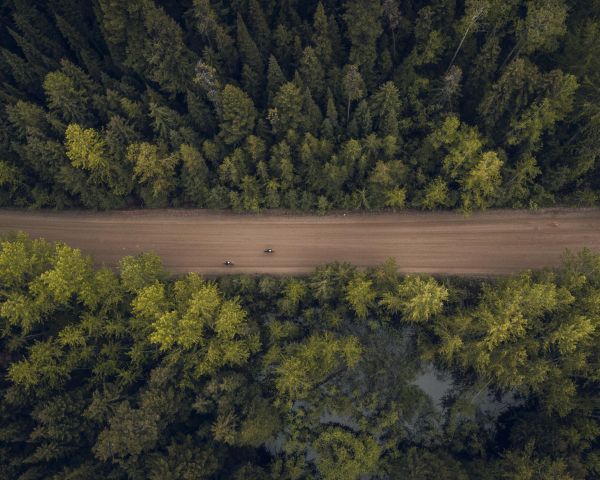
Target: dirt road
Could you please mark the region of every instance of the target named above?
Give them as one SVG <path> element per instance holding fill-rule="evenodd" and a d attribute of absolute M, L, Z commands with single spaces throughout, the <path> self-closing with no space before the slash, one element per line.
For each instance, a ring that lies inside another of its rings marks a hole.
<path fill-rule="evenodd" d="M 0 234 L 19 230 L 54 241 L 59 239 L 92 255 L 98 264 L 115 265 L 122 256 L 151 250 L 161 256 L 167 268 L 174 273 L 195 271 L 207 274 L 240 273 L 296 274 L 310 272 L 316 265 L 336 261 L 348 261 L 361 267 L 380 264 L 390 257 L 395 257 L 402 271 L 465 275 L 504 274 L 530 268 L 539 268 L 557 265 L 565 249 L 577 250 L 585 246 L 600 252 L 600 209 L 569 210 L 553 209 L 533 212 L 523 211 L 495 211 L 475 214 L 469 217 L 456 213 L 425 213 L 409 211 L 396 214 L 339 214 L 322 217 L 273 214 L 243 215 L 197 210 L 143 210 L 103 213 L 81 212 L 33 212 L 9 210 L 0 210 Z M 228 269 L 222 263 L 227 258 L 236 264 Z M 262 252 L 268 246 L 276 252 L 270 256 Z"/>

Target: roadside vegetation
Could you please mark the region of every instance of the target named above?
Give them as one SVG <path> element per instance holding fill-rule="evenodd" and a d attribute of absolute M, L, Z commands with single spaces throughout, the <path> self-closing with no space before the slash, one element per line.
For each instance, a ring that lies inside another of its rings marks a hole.
<path fill-rule="evenodd" d="M 457 208 L 466 211 L 491 207 L 532 207 L 558 204 L 587 205 L 598 203 L 600 135 L 600 2 L 596 0 L 322 0 L 285 1 L 259 0 L 141 0 L 47 1 L 9 0 L 0 10 L 0 206 L 115 208 L 126 206 L 189 206 L 253 211 L 274 208 L 304 210 L 401 208 L 407 206 L 426 209 Z"/>
<path fill-rule="evenodd" d="M 566 256 L 560 268 L 493 279 L 441 278 L 400 274 L 393 262 L 362 271 L 346 263 L 326 264 L 305 277 L 168 275 L 157 256 L 148 253 L 122 259 L 117 270 L 96 267 L 80 250 L 19 234 L 0 241 L 0 478 L 23 480 L 222 479 L 357 480 L 361 479 L 590 480 L 600 478 L 600 256 L 587 250 Z M 0 4 L 0 207 L 115 209 L 123 207 L 202 207 L 254 212 L 265 209 L 326 212 L 331 209 L 479 209 L 599 204 L 600 194 L 600 0 L 47 0 L 7 0 Z"/>
<path fill-rule="evenodd" d="M 178 278 L 168 276 L 157 257 L 150 254 L 122 258 L 118 271 L 96 267 L 77 249 L 19 235 L 0 242 L 0 477 L 10 479 L 311 479 L 447 479 L 574 480 L 598 478 L 600 471 L 599 433 L 600 333 L 600 257 L 587 251 L 567 256 L 556 271 L 530 272 L 494 280 L 400 276 L 393 261 L 363 272 L 346 263 L 320 267 L 307 277 L 289 278 L 230 276 L 207 280 L 194 273 Z M 436 375 L 444 378 L 444 395 L 430 391 Z"/>

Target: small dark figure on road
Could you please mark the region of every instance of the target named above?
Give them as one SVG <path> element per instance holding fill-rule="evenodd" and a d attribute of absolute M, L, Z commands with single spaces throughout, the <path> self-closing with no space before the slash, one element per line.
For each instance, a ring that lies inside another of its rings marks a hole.
<path fill-rule="evenodd" d="M 228 260 L 226 260 L 225 262 L 224 260 L 224 265 L 227 266 L 233 266 L 233 262 L 232 262 Z"/>
<path fill-rule="evenodd" d="M 272 248 L 268 248 L 264 250 L 264 253 L 270 254 L 275 252 L 274 251 Z"/>

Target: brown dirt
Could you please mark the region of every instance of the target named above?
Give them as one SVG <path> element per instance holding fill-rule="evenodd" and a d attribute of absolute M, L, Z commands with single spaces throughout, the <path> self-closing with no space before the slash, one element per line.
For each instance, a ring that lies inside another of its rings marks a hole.
<path fill-rule="evenodd" d="M 151 251 L 161 256 L 167 268 L 174 273 L 196 271 L 204 274 L 245 273 L 292 274 L 308 273 L 317 265 L 337 261 L 348 261 L 361 267 L 380 264 L 390 257 L 395 257 L 401 271 L 459 275 L 486 275 L 505 274 L 522 270 L 556 266 L 567 248 L 575 251 L 585 247 L 600 252 L 600 209 L 547 209 L 538 211 L 492 211 L 465 216 L 450 212 L 427 213 L 408 211 L 395 214 L 334 214 L 322 217 L 281 214 L 242 215 L 202 210 L 136 210 L 105 213 L 89 212 L 37 212 L 13 210 L 0 210 L 0 235 L 17 230 L 53 241 L 59 240 L 93 255 L 97 263 L 114 266 L 122 256 Z M 263 248 L 272 247 L 276 252 L 271 255 L 263 254 Z M 236 264 L 228 269 L 222 263 L 226 258 Z"/>

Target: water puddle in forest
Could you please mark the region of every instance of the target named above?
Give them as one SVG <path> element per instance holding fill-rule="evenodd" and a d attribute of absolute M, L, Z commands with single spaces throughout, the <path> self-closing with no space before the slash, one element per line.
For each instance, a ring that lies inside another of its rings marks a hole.
<path fill-rule="evenodd" d="M 425 393 L 429 396 L 433 405 L 438 411 L 442 412 L 444 408 L 443 402 L 446 397 L 454 393 L 454 383 L 450 375 L 437 369 L 431 364 L 423 368 L 412 383 L 417 386 Z M 479 394 L 474 396 L 472 400 L 474 406 L 478 411 L 494 420 L 510 407 L 519 405 L 523 401 L 510 391 L 498 398 L 487 390 Z"/>
<path fill-rule="evenodd" d="M 365 335 L 361 340 L 368 345 L 364 363 L 339 385 L 340 391 L 349 394 L 356 388 L 362 386 L 364 395 L 373 390 L 381 393 L 382 397 L 389 396 L 407 401 L 401 421 L 413 440 L 418 441 L 434 424 L 443 429 L 444 420 L 449 412 L 446 400 L 452 401 L 452 397 L 458 394 L 460 386 L 456 384 L 450 373 L 439 370 L 432 364 L 418 365 L 417 357 L 411 346 L 412 331 L 406 328 L 401 335 L 386 335 L 382 332 Z M 461 400 L 466 401 L 467 409 L 461 411 L 460 416 L 469 416 L 474 415 L 482 419 L 492 428 L 497 418 L 509 408 L 522 402 L 511 393 L 506 393 L 500 399 L 486 390 L 476 393 L 463 392 Z M 359 433 L 361 429 L 359 418 L 346 412 L 325 410 L 320 412 L 316 412 L 320 425 L 335 425 Z M 284 449 L 289 433 L 284 431 L 265 444 L 265 449 L 274 455 Z M 308 406 L 308 400 L 294 402 L 293 410 Z M 311 446 L 307 445 L 307 461 L 315 457 Z M 355 415 L 361 415 L 360 410 L 356 410 Z M 473 408 L 467 407 L 470 402 Z"/>

